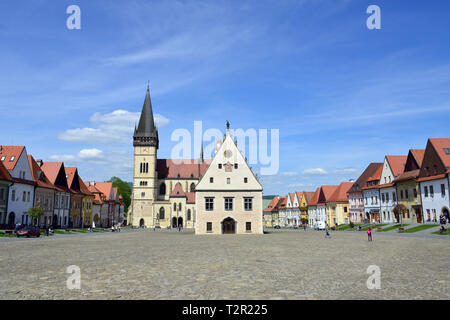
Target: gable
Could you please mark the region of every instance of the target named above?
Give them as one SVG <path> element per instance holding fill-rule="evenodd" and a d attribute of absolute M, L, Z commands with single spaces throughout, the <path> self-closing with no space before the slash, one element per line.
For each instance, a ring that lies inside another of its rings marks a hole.
<path fill-rule="evenodd" d="M 421 168 L 419 174 L 419 178 L 426 177 L 434 175 L 446 173 L 447 169 L 440 157 L 432 142 L 430 138 L 427 143 L 423 160 Z"/>
<path fill-rule="evenodd" d="M 207 190 L 245 190 L 262 191 L 262 186 L 256 178 L 247 163 L 245 159 L 237 147 L 229 133 L 227 133 L 226 137 L 216 153 L 208 168 L 196 187 L 196 191 Z M 213 183 L 209 182 L 211 178 L 213 178 Z M 243 178 L 248 178 L 246 183 Z M 234 168 L 236 164 L 238 168 Z"/>
<path fill-rule="evenodd" d="M 380 185 L 392 183 L 392 182 L 394 179 L 395 178 L 391 168 L 388 161 L 386 157 L 385 158 L 384 160 L 382 172 L 380 178 Z"/>

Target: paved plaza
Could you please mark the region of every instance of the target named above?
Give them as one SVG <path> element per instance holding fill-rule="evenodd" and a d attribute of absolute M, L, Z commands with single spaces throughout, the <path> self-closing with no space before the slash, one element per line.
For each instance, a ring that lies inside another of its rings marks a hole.
<path fill-rule="evenodd" d="M 308 230 L 271 230 L 265 235 L 253 235 L 195 236 L 192 231 L 159 230 L 155 231 L 147 229 L 127 232 L 66 236 L 35 239 L 0 239 L 0 299 L 450 299 L 450 239 L 444 238 L 403 237 L 374 233 L 374 242 L 368 242 L 364 232 L 331 232 L 332 238 L 326 239 L 323 232 Z M 78 265 L 81 271 L 81 290 L 67 290 L 66 283 L 69 276 L 65 269 L 71 265 Z M 366 272 L 369 265 L 378 265 L 381 271 L 381 289 L 368 290 L 366 283 L 369 276 Z"/>

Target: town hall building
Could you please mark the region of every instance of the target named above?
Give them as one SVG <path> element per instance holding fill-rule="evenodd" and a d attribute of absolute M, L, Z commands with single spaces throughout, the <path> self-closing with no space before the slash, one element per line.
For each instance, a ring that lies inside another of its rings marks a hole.
<path fill-rule="evenodd" d="M 138 126 L 135 129 L 133 138 L 134 152 L 134 166 L 132 199 L 129 216 L 129 223 L 136 227 L 164 228 L 181 226 L 185 228 L 195 228 L 196 234 L 209 234 L 242 233 L 263 234 L 262 212 L 262 187 L 239 150 L 230 133 L 228 123 L 225 137 L 212 160 L 204 160 L 203 155 L 203 145 L 199 159 L 158 159 L 157 152 L 159 145 L 158 130 L 155 126 L 149 88 L 146 95 Z"/>

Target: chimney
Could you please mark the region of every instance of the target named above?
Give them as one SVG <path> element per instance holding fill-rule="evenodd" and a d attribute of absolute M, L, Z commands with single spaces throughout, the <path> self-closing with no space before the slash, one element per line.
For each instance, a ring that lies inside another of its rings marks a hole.
<path fill-rule="evenodd" d="M 37 163 L 39 167 L 42 167 L 43 163 L 43 160 L 40 159 L 35 162 Z"/>

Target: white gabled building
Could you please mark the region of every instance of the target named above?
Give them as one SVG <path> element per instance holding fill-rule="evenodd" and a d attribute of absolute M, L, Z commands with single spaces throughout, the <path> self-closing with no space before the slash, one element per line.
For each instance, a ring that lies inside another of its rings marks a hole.
<path fill-rule="evenodd" d="M 229 130 L 229 125 L 227 122 L 227 130 L 224 141 L 220 146 L 207 170 L 195 188 L 197 220 L 195 226 L 195 234 L 263 234 L 262 186 L 253 173 L 234 141 Z"/>
<path fill-rule="evenodd" d="M 441 138 L 439 139 L 429 139 L 427 143 L 423 160 L 418 179 L 420 186 L 420 190 L 423 214 L 425 223 L 439 223 L 441 213 L 449 219 L 450 205 L 449 188 L 450 182 L 449 178 L 450 168 L 450 138 Z"/>
<path fill-rule="evenodd" d="M 27 214 L 28 209 L 32 207 L 34 202 L 34 191 L 35 183 L 33 179 L 30 166 L 28 160 L 28 155 L 24 146 L 0 146 L 0 159 L 12 177 L 13 181 L 9 188 L 8 209 L 8 216 L 5 222 L 10 226 L 20 223 L 24 225 L 32 225 L 32 217 Z"/>

